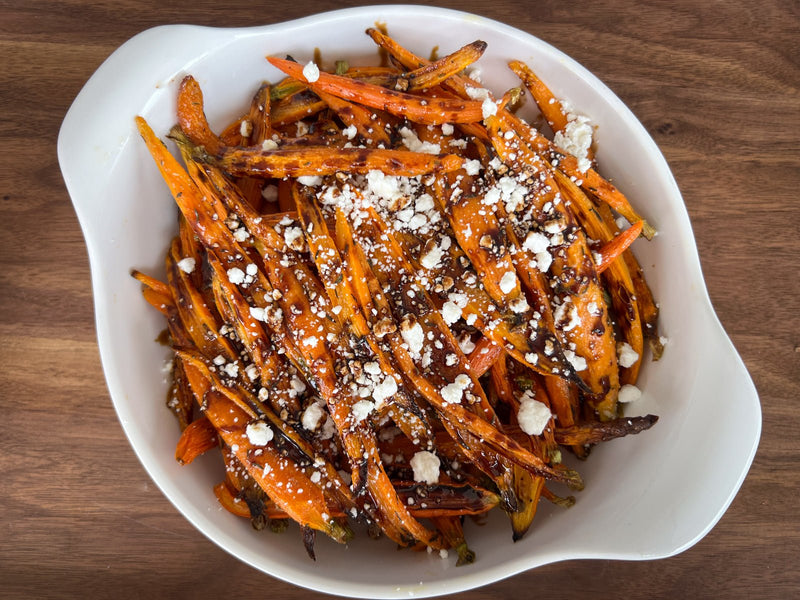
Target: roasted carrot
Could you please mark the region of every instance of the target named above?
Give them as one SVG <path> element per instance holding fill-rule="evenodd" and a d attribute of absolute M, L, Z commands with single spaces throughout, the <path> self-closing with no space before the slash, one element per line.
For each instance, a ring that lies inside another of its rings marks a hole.
<path fill-rule="evenodd" d="M 360 81 L 323 72 L 319 73 L 318 79 L 309 83 L 303 73 L 303 66 L 291 61 L 270 57 L 269 63 L 302 82 L 306 82 L 311 89 L 321 91 L 402 117 L 418 123 L 434 125 L 445 123 L 473 123 L 483 120 L 481 102 L 446 99 L 427 99 L 414 95 L 387 89 Z"/>
<path fill-rule="evenodd" d="M 178 462 L 183 465 L 191 463 L 196 457 L 201 455 L 218 445 L 216 430 L 211 422 L 207 418 L 203 417 L 194 421 L 184 429 L 177 445 L 175 453 L 175 457 Z"/>

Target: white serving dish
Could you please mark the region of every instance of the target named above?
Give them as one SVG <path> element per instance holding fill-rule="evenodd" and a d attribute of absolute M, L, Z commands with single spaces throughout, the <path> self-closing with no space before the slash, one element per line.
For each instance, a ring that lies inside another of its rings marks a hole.
<path fill-rule="evenodd" d="M 689 219 L 676 183 L 658 148 L 628 108 L 598 79 L 562 52 L 519 30 L 475 15 L 423 6 L 377 6 L 342 10 L 275 25 L 242 29 L 165 26 L 145 31 L 124 44 L 93 75 L 74 102 L 63 123 L 58 140 L 59 162 L 87 242 L 91 266 L 98 340 L 109 390 L 123 428 L 142 464 L 170 501 L 208 538 L 253 567 L 300 586 L 342 596 L 384 598 L 425 597 L 471 589 L 549 562 L 582 558 L 642 560 L 668 557 L 689 548 L 710 530 L 728 507 L 750 467 L 761 432 L 760 404 L 749 375 L 713 312 L 704 284 Z M 478 38 L 489 43 L 479 64 L 485 84 L 498 92 L 517 84 L 503 63 L 514 57 L 528 62 L 555 92 L 597 123 L 598 163 L 660 232 L 652 243 L 638 242 L 635 247 L 662 311 L 660 326 L 669 341 L 663 360 L 645 365 L 640 383 L 645 395 L 628 413 L 656 413 L 662 418 L 650 432 L 602 445 L 579 467 L 587 483 L 574 508 L 564 512 L 543 502 L 530 533 L 515 545 L 503 515 L 497 513 L 486 527 L 468 527 L 468 541 L 479 557 L 474 565 L 456 568 L 453 560 L 423 553 L 397 552 L 392 542 L 358 538 L 346 548 L 318 537 L 316 564 L 308 560 L 298 535 L 255 533 L 247 522 L 220 509 L 211 488 L 223 478 L 218 456 L 207 457 L 182 469 L 172 457 L 179 432 L 163 401 L 167 383 L 162 368 L 168 352 L 153 341 L 165 323 L 142 299 L 139 284 L 128 275 L 133 267 L 159 276 L 169 238 L 176 232 L 176 209 L 143 143 L 135 132 L 133 116 L 141 113 L 162 137 L 175 122 L 176 86 L 184 74 L 193 73 L 205 92 L 207 115 L 216 129 L 242 113 L 259 82 L 280 77 L 263 56 L 290 54 L 302 62 L 311 58 L 315 46 L 322 48 L 323 60 L 375 58 L 375 48 L 363 30 L 381 21 L 401 43 L 426 56 L 437 43 L 442 54 Z"/>

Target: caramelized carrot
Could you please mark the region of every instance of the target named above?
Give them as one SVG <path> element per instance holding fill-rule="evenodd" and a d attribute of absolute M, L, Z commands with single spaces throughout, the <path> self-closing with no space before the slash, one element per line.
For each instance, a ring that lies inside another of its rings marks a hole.
<path fill-rule="evenodd" d="M 595 268 L 599 274 L 606 270 L 611 263 L 625 251 L 642 232 L 643 221 L 638 221 L 632 225 L 624 232 L 618 235 L 608 242 L 603 245 L 596 253 L 601 257 Z"/>
<path fill-rule="evenodd" d="M 323 72 L 319 72 L 319 78 L 312 82 L 308 82 L 303 74 L 303 66 L 288 60 L 270 57 L 268 62 L 298 80 L 307 83 L 311 89 L 321 91 L 402 117 L 418 123 L 434 125 L 445 123 L 473 123 L 483 120 L 481 102 L 447 99 L 425 99 L 418 96 L 390 90 L 360 81 Z"/>
<path fill-rule="evenodd" d="M 217 446 L 218 442 L 215 428 L 206 417 L 201 417 L 190 424 L 185 428 L 178 442 L 175 453 L 175 457 L 178 462 L 183 465 L 189 464 L 198 456 Z"/>

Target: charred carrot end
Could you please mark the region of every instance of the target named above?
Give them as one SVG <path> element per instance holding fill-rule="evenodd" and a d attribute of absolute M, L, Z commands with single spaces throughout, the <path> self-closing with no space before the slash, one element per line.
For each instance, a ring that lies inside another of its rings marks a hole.
<path fill-rule="evenodd" d="M 190 464 L 193 460 L 207 451 L 217 446 L 217 437 L 215 428 L 207 418 L 203 417 L 194 421 L 185 428 L 177 444 L 175 455 L 177 461 L 183 465 Z"/>
<path fill-rule="evenodd" d="M 215 153 L 219 151 L 220 145 L 219 138 L 212 132 L 205 116 L 203 95 L 199 85 L 195 79 L 189 75 L 181 81 L 178 94 L 178 121 L 181 128 L 195 144 L 204 146 L 208 152 Z"/>
<path fill-rule="evenodd" d="M 407 82 L 407 91 L 414 91 L 427 89 L 437 85 L 463 70 L 480 58 L 484 52 L 487 46 L 486 42 L 478 40 L 463 47 L 451 54 L 428 65 L 423 66 L 409 73 L 405 77 L 398 80 L 398 85 L 403 81 Z M 395 88 L 402 91 L 400 86 Z"/>
<path fill-rule="evenodd" d="M 658 420 L 658 416 L 650 415 L 638 417 L 625 417 L 603 422 L 592 422 L 574 426 L 555 429 L 555 438 L 558 443 L 564 445 L 580 445 L 595 444 L 630 435 L 634 435 L 651 428 Z"/>
<path fill-rule="evenodd" d="M 251 518 L 251 514 L 247 504 L 243 501 L 237 498 L 231 491 L 226 482 L 222 482 L 213 487 L 214 494 L 221 506 L 233 515 L 244 518 Z"/>
<path fill-rule="evenodd" d="M 303 66 L 293 61 L 269 57 L 269 63 L 302 82 L 306 82 L 311 89 L 323 91 L 342 98 L 391 113 L 421 124 L 432 125 L 440 125 L 446 123 L 474 123 L 482 120 L 483 114 L 480 101 L 460 100 L 445 98 L 428 98 L 395 91 L 361 81 L 321 72 L 315 81 L 309 82 L 303 74 Z"/>
<path fill-rule="evenodd" d="M 550 90 L 526 64 L 520 61 L 514 60 L 509 63 L 509 67 L 520 79 L 531 94 L 539 109 L 546 119 L 554 131 L 561 131 L 567 126 L 567 117 L 561 103 L 553 94 Z"/>
<path fill-rule="evenodd" d="M 596 266 L 597 274 L 601 273 L 607 269 L 609 265 L 627 249 L 642 233 L 644 221 L 637 221 L 626 230 L 604 245 L 598 252 L 600 259 Z"/>

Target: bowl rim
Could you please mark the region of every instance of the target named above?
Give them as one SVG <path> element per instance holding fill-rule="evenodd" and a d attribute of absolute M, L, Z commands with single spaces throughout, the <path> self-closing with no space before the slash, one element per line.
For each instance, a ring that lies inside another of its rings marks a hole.
<path fill-rule="evenodd" d="M 668 552 L 655 555 L 618 555 L 587 553 L 554 554 L 541 560 L 525 561 L 521 559 L 503 567 L 479 573 L 464 573 L 454 579 L 432 582 L 420 589 L 376 590 L 372 584 L 363 585 L 353 582 L 349 589 L 330 588 L 330 581 L 306 573 L 302 581 L 286 570 L 278 569 L 269 571 L 242 552 L 232 549 L 228 540 L 213 534 L 201 521 L 202 515 L 193 514 L 180 504 L 170 485 L 154 475 L 155 469 L 135 439 L 136 435 L 125 418 L 120 399 L 126 394 L 113 379 L 106 348 L 112 343 L 103 322 L 106 317 L 105 284 L 100 273 L 96 236 L 87 207 L 82 201 L 87 184 L 79 171 L 81 155 L 72 151 L 70 140 L 79 125 L 76 121 L 108 79 L 113 78 L 123 55 L 143 47 L 149 47 L 181 30 L 201 32 L 210 39 L 234 41 L 238 36 L 260 34 L 289 27 L 297 27 L 348 18 L 363 18 L 380 12 L 381 18 L 406 17 L 411 12 L 420 17 L 456 19 L 475 19 L 504 35 L 539 47 L 559 60 L 581 79 L 596 89 L 618 114 L 637 130 L 638 140 L 652 154 L 672 193 L 681 201 L 682 214 L 678 215 L 685 223 L 680 232 L 685 236 L 687 258 L 698 271 L 703 284 L 699 290 L 712 325 L 722 331 L 724 342 L 737 358 L 748 379 L 749 375 L 713 311 L 704 281 L 689 219 L 677 184 L 661 151 L 631 110 L 597 77 L 565 53 L 537 37 L 498 21 L 462 11 L 421 5 L 405 4 L 362 6 L 324 12 L 284 22 L 240 28 L 220 28 L 191 25 L 164 25 L 148 29 L 131 38 L 110 55 L 95 72 L 75 99 L 64 120 L 58 138 L 59 163 L 85 238 L 90 261 L 97 336 L 104 373 L 114 406 L 130 444 L 146 471 L 178 511 L 208 538 L 226 551 L 261 571 L 296 585 L 323 592 L 352 597 L 425 597 L 458 592 L 489 584 L 523 571 L 556 561 L 583 558 L 615 558 L 641 560 L 671 556 L 686 550 L 705 536 L 724 514 L 745 478 L 756 452 L 761 432 L 760 404 L 754 386 L 752 393 L 758 419 L 754 426 L 749 456 L 736 483 L 715 517 L 691 539 Z"/>

